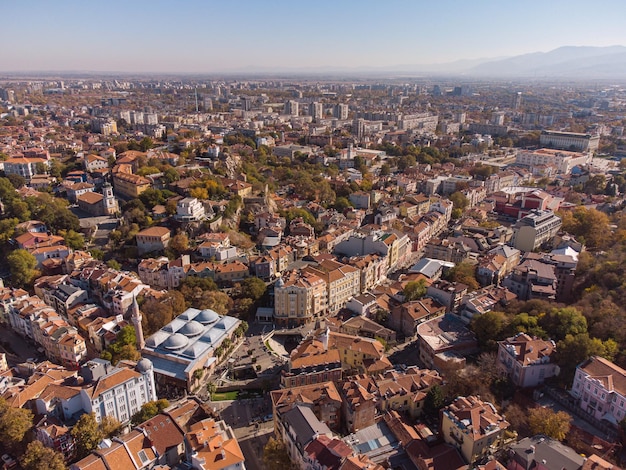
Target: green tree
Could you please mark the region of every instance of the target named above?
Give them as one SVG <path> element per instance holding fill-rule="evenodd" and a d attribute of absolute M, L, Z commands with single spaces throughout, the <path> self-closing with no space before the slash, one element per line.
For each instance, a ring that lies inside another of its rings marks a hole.
<path fill-rule="evenodd" d="M 335 199 L 334 207 L 338 212 L 342 212 L 343 213 L 344 211 L 353 207 L 352 203 L 345 197 L 339 197 Z"/>
<path fill-rule="evenodd" d="M 114 259 L 109 259 L 106 264 L 110 268 L 116 270 L 121 270 L 121 265 L 118 261 Z"/>
<path fill-rule="evenodd" d="M 101 432 L 104 438 L 110 438 L 116 436 L 120 434 L 122 430 L 122 425 L 115 417 L 106 415 L 101 418 L 99 426 Z"/>
<path fill-rule="evenodd" d="M 77 458 L 79 460 L 87 456 L 90 452 L 96 448 L 103 438 L 102 430 L 99 427 L 95 417 L 95 413 L 91 413 L 82 415 L 72 429 L 71 434 L 75 441 Z"/>
<path fill-rule="evenodd" d="M 497 341 L 503 339 L 503 333 L 505 333 L 508 326 L 509 320 L 503 312 L 491 311 L 473 317 L 470 326 L 472 330 L 475 334 L 479 344 L 483 349 L 490 350 L 497 348 Z"/>
<path fill-rule="evenodd" d="M 587 332 L 587 321 L 580 311 L 574 307 L 567 307 L 563 308 L 552 308 L 546 315 L 542 315 L 539 324 L 553 340 L 558 341 L 562 340 L 569 335 L 576 336 Z"/>
<path fill-rule="evenodd" d="M 16 249 L 7 256 L 7 262 L 11 275 L 12 283 L 16 286 L 21 287 L 29 285 L 39 274 L 39 270 L 35 269 L 37 265 L 37 261 L 33 255 L 27 251 L 22 249 Z"/>
<path fill-rule="evenodd" d="M 545 407 L 537 407 L 528 410 L 528 423 L 532 434 L 543 434 L 556 440 L 563 441 L 569 431 L 572 418 L 567 412 L 563 411 L 554 412 L 552 409 Z"/>
<path fill-rule="evenodd" d="M 144 137 L 139 143 L 139 147 L 141 151 L 145 152 L 150 149 L 153 148 L 154 144 L 153 140 L 149 137 Z"/>
<path fill-rule="evenodd" d="M 453 203 L 453 208 L 458 209 L 465 210 L 469 205 L 469 201 L 467 197 L 460 191 L 456 191 L 449 196 L 449 200 Z"/>
<path fill-rule="evenodd" d="M 443 391 L 440 386 L 434 384 L 427 393 L 424 404 L 424 413 L 432 416 L 436 415 L 443 406 L 444 405 L 445 397 Z"/>
<path fill-rule="evenodd" d="M 16 190 L 22 187 L 26 184 L 26 181 L 24 177 L 20 175 L 16 174 L 9 174 L 6 176 Z"/>
<path fill-rule="evenodd" d="M 34 440 L 28 444 L 25 452 L 20 459 L 20 463 L 24 470 L 64 470 L 67 468 L 65 464 L 63 455 L 51 448 L 44 446 L 39 440 Z"/>
<path fill-rule="evenodd" d="M 425 296 L 427 289 L 427 285 L 424 279 L 420 279 L 416 281 L 411 281 L 406 284 L 403 290 L 403 292 L 406 301 L 413 301 L 418 300 Z"/>
<path fill-rule="evenodd" d="M 137 425 L 142 423 L 152 418 L 170 406 L 169 400 L 164 399 L 160 399 L 156 401 L 151 401 L 144 404 L 140 409 L 131 419 L 131 424 Z"/>
<path fill-rule="evenodd" d="M 217 387 L 215 383 L 210 381 L 210 382 L 207 383 L 207 391 L 209 395 L 209 399 L 212 400 L 212 398 L 213 394 L 217 391 Z"/>
<path fill-rule="evenodd" d="M 267 288 L 266 284 L 260 279 L 256 277 L 249 277 L 242 281 L 240 289 L 242 297 L 249 298 L 255 302 L 261 299 L 265 293 Z"/>
<path fill-rule="evenodd" d="M 64 238 L 66 245 L 74 250 L 80 250 L 84 248 L 85 244 L 85 240 L 82 234 L 70 229 L 71 230 L 65 231 L 61 231 L 60 233 Z"/>
<path fill-rule="evenodd" d="M 478 289 L 480 286 L 477 280 L 475 275 L 476 271 L 476 266 L 468 262 L 461 262 L 453 267 L 449 272 L 447 276 L 448 280 L 454 282 L 458 282 L 467 285 L 470 291 Z"/>

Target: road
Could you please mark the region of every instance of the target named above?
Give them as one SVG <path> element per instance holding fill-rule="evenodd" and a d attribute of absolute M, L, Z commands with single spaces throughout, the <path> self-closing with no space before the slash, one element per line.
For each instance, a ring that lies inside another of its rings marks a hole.
<path fill-rule="evenodd" d="M 34 358 L 38 356 L 34 343 L 30 343 L 26 340 L 15 333 L 10 326 L 0 325 L 0 352 L 6 352 L 8 365 L 11 367 L 24 362 L 29 358 Z"/>

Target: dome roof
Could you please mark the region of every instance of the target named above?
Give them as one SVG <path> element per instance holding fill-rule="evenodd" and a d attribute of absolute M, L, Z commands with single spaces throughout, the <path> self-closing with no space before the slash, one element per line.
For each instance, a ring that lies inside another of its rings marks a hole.
<path fill-rule="evenodd" d="M 205 325 L 213 323 L 219 320 L 219 315 L 214 311 L 210 309 L 205 309 L 200 312 L 195 318 L 194 320 L 201 323 Z"/>
<path fill-rule="evenodd" d="M 170 336 L 163 344 L 164 348 L 172 350 L 176 350 L 185 347 L 188 343 L 188 339 L 184 335 L 179 333 L 175 333 Z"/>
<path fill-rule="evenodd" d="M 197 321 L 192 320 L 186 323 L 183 327 L 178 330 L 178 333 L 182 334 L 188 337 L 192 337 L 201 334 L 204 330 L 204 326 Z"/>
<path fill-rule="evenodd" d="M 152 367 L 152 363 L 149 359 L 145 358 L 142 358 L 141 360 L 137 362 L 136 369 L 138 372 L 143 373 L 149 371 Z"/>

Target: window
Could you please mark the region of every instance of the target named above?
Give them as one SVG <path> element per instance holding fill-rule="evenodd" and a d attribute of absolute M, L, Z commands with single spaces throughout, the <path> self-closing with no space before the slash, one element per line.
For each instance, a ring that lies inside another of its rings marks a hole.
<path fill-rule="evenodd" d="M 140 457 L 142 464 L 145 464 L 149 462 L 149 460 L 144 450 L 140 450 L 138 453 L 139 458 Z"/>

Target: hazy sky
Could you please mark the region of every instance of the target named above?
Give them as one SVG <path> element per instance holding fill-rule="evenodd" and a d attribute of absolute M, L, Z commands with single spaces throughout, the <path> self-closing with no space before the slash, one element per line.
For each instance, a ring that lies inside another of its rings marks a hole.
<path fill-rule="evenodd" d="M 565 45 L 626 45 L 626 1 L 622 0 L 400 0 L 177 0 L 0 0 L 2 39 L 0 47 L 0 71 L 53 71 L 214 72 L 282 68 L 349 67 L 439 63 L 457 60 L 507 56 L 538 51 L 547 51 Z"/>

